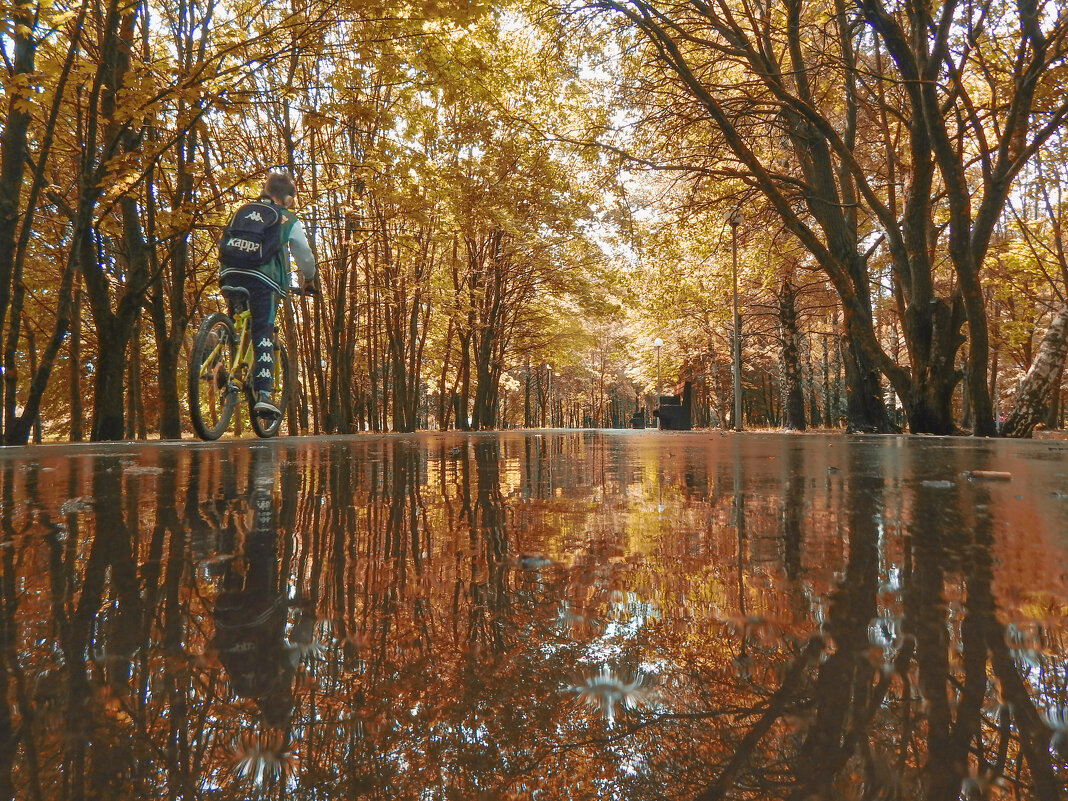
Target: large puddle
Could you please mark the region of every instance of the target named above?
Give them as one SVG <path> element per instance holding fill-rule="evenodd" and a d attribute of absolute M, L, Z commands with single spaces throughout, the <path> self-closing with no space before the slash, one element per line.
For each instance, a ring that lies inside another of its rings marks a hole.
<path fill-rule="evenodd" d="M 1068 443 L 637 432 L 548 432 L 73 449 L 49 447 L 1 453 L 0 798 L 67 799 L 837 799 L 1059 798 L 1068 779 Z"/>

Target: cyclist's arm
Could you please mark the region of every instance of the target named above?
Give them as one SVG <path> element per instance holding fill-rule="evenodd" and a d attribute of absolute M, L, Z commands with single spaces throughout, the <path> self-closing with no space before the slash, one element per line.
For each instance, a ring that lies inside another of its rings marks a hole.
<path fill-rule="evenodd" d="M 290 229 L 288 242 L 293 259 L 300 271 L 304 282 L 310 282 L 316 278 L 316 267 L 313 255 L 304 230 L 298 219 Z"/>

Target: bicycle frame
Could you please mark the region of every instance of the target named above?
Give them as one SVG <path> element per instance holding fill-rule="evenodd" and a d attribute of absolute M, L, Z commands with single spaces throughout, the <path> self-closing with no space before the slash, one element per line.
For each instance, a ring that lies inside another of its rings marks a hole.
<path fill-rule="evenodd" d="M 240 287 L 222 287 L 231 314 L 220 311 L 208 314 L 201 323 L 194 338 L 187 377 L 191 422 L 198 436 L 208 441 L 215 441 L 225 431 L 243 393 L 249 408 L 249 423 L 259 437 L 275 436 L 282 423 L 289 383 L 289 367 L 284 345 L 274 335 L 274 389 L 270 390 L 275 411 L 255 409 L 262 401 L 255 390 L 256 352 L 252 315 L 248 302 L 248 291 Z"/>
<path fill-rule="evenodd" d="M 233 363 L 227 365 L 229 377 L 229 389 L 235 391 L 239 390 L 244 387 L 251 373 L 254 360 L 254 351 L 251 340 L 250 331 L 250 312 L 247 308 L 233 315 L 232 319 L 238 336 L 238 340 Z M 220 341 L 206 357 L 204 364 L 211 364 L 219 355 L 224 343 Z"/>

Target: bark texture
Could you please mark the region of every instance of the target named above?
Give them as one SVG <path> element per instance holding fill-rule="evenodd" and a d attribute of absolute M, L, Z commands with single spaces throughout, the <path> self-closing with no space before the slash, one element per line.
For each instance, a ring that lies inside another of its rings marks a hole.
<path fill-rule="evenodd" d="M 783 402 L 782 427 L 792 430 L 805 430 L 804 398 L 796 306 L 797 289 L 788 280 L 782 287 L 779 298 L 779 319 L 781 335 L 781 351 L 780 358 L 783 386 L 782 390 Z"/>
<path fill-rule="evenodd" d="M 1052 395 L 1058 385 L 1068 353 L 1068 302 L 1057 311 L 1039 346 L 1037 354 L 1021 385 L 1013 408 L 1003 427 L 1002 434 L 1008 437 L 1030 437 L 1035 427 L 1046 416 Z"/>

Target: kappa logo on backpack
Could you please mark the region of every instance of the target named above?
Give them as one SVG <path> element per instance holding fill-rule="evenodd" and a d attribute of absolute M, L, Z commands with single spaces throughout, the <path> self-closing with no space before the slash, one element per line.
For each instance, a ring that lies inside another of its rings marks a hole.
<path fill-rule="evenodd" d="M 255 201 L 246 203 L 237 210 L 225 228 L 219 241 L 219 258 L 223 268 L 258 268 L 270 262 L 280 250 L 279 231 L 282 216 L 278 210 L 266 202 Z"/>

